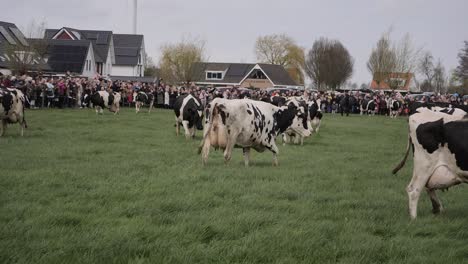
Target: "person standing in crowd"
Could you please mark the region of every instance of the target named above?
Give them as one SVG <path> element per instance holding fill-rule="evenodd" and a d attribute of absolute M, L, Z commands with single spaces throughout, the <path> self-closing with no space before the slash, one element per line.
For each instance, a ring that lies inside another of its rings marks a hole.
<path fill-rule="evenodd" d="M 349 96 L 350 98 L 348 91 L 345 91 L 345 93 L 342 97 L 340 101 L 340 112 L 342 117 L 345 112 L 347 117 L 348 116 L 349 116 L 349 108 L 350 101 Z"/>
<path fill-rule="evenodd" d="M 166 85 L 164 95 L 164 108 L 169 108 L 170 94 L 170 90 L 169 85 Z"/>

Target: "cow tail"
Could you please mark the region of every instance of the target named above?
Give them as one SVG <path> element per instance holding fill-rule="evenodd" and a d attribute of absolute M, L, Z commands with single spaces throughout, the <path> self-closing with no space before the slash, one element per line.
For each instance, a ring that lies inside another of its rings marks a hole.
<path fill-rule="evenodd" d="M 404 157 L 396 167 L 392 170 L 392 174 L 396 174 L 405 164 L 410 151 L 411 139 L 410 135 L 408 135 L 408 140 L 406 152 Z"/>

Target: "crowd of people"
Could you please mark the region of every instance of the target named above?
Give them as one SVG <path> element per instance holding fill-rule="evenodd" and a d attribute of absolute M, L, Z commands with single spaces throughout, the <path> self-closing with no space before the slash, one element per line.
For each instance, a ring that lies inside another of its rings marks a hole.
<path fill-rule="evenodd" d="M 81 108 L 86 107 L 84 97 L 97 91 L 102 90 L 120 92 L 122 96 L 121 106 L 132 106 L 135 99 L 135 93 L 141 91 L 153 94 L 155 99 L 154 106 L 164 108 L 172 109 L 178 95 L 189 93 L 198 98 L 204 106 L 215 97 L 221 97 L 230 99 L 247 98 L 255 100 L 269 101 L 272 96 L 295 97 L 301 97 L 307 100 L 319 100 L 321 110 L 326 113 L 361 113 L 363 101 L 374 100 L 376 114 L 385 115 L 389 113 L 389 103 L 391 99 L 400 101 L 402 106 L 401 111 L 402 115 L 406 112 L 408 103 L 415 100 L 429 102 L 444 102 L 454 104 L 468 104 L 468 98 L 455 94 L 443 94 L 421 95 L 393 93 L 376 92 L 372 93 L 365 93 L 358 91 L 341 93 L 332 91 L 324 92 L 311 92 L 307 90 L 293 90 L 281 89 L 268 91 L 263 89 L 229 88 L 216 89 L 200 87 L 193 85 L 179 87 L 166 84 L 162 81 L 155 83 L 143 83 L 138 81 L 120 80 L 112 80 L 98 76 L 94 78 L 85 78 L 66 75 L 62 77 L 50 76 L 0 76 L 0 88 L 14 87 L 21 90 L 27 97 L 26 106 L 30 108 Z"/>

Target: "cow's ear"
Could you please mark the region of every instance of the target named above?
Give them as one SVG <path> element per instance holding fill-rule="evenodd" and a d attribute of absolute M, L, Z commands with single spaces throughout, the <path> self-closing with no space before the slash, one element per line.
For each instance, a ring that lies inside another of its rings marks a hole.
<path fill-rule="evenodd" d="M 438 149 L 440 144 L 443 144 L 445 140 L 444 139 L 443 119 L 441 119 L 436 121 L 424 123 L 419 125 L 416 130 L 416 134 L 418 142 L 430 153 L 432 153 Z"/>

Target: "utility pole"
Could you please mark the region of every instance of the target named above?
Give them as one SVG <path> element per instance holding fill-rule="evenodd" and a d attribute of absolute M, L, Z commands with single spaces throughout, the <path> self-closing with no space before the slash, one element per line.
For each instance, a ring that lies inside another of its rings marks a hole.
<path fill-rule="evenodd" d="M 133 13 L 133 34 L 137 34 L 137 0 L 134 0 Z"/>

